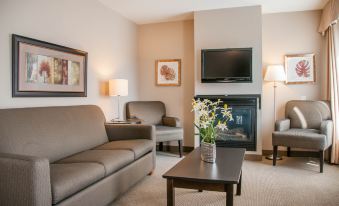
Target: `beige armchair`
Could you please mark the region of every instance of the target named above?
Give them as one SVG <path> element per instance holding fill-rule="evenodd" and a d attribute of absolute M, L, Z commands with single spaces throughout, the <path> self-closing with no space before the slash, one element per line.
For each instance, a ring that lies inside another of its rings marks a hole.
<path fill-rule="evenodd" d="M 159 150 L 163 150 L 163 142 L 178 141 L 179 154 L 182 158 L 182 147 L 183 133 L 183 129 L 180 125 L 180 122 L 178 118 L 166 116 L 166 109 L 164 103 L 159 101 L 135 101 L 133 102 L 128 102 L 126 105 L 126 116 L 127 120 L 131 120 L 140 122 L 143 124 L 148 124 L 155 125 L 156 133 L 156 142 L 159 143 Z"/>
<path fill-rule="evenodd" d="M 324 101 L 293 100 L 288 102 L 285 107 L 285 113 L 286 119 L 277 121 L 275 125 L 275 131 L 272 135 L 273 155 L 273 166 L 276 166 L 276 161 L 278 149 L 278 146 L 283 146 L 287 147 L 287 156 L 290 156 L 291 148 L 299 148 L 315 150 L 319 152 L 320 164 L 320 172 L 323 173 L 324 155 L 324 151 L 332 145 L 332 138 L 333 124 L 331 118 L 331 112 L 328 103 Z"/>

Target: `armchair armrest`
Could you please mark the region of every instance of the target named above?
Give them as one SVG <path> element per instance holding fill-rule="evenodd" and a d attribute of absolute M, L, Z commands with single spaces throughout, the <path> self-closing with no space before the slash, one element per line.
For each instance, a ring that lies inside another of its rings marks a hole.
<path fill-rule="evenodd" d="M 9 154 L 5 153 L 0 153 L 0 199 L 2 205 L 18 205 L 39 206 L 52 205 L 52 200 L 50 178 L 50 170 L 49 163 L 48 159 L 22 155 Z"/>
<path fill-rule="evenodd" d="M 326 136 L 326 147 L 330 147 L 328 146 L 332 145 L 333 129 L 333 121 L 331 120 L 324 120 L 326 121 L 322 121 L 320 128 L 320 130 L 321 134 L 327 135 Z"/>
<path fill-rule="evenodd" d="M 155 127 L 151 125 L 133 124 L 105 124 L 106 131 L 109 139 L 111 141 L 117 140 L 138 139 L 148 139 L 156 141 L 155 140 Z"/>
<path fill-rule="evenodd" d="M 275 131 L 285 131 L 289 129 L 290 129 L 290 119 L 284 119 L 280 120 L 277 120 L 275 124 Z"/>
<path fill-rule="evenodd" d="M 163 117 L 162 121 L 163 123 L 163 125 L 171 127 L 180 127 L 181 123 L 180 125 L 180 120 L 178 118 L 174 117 Z"/>

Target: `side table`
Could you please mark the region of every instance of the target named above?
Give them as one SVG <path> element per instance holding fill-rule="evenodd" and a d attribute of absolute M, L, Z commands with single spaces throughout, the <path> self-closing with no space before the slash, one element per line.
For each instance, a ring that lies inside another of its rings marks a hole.
<path fill-rule="evenodd" d="M 105 123 L 108 124 L 141 124 L 141 122 L 139 121 L 123 120 L 113 120 L 115 119 L 112 120 Z"/>

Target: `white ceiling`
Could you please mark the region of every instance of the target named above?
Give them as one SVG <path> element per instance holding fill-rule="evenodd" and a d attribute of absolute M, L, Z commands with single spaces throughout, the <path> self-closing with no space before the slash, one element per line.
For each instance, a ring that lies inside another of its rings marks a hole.
<path fill-rule="evenodd" d="M 206 10 L 213 9 L 261 5 L 263 14 L 264 13 L 291 12 L 296 11 L 315 10 L 322 9 L 328 0 L 98 0 L 110 8 L 138 24 L 142 24 L 158 22 L 179 20 L 192 19 L 194 11 Z"/>

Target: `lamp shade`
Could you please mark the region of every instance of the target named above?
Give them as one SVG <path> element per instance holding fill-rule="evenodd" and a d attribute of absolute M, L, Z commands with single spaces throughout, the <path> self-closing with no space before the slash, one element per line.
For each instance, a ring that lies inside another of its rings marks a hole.
<path fill-rule="evenodd" d="M 124 79 L 111 79 L 113 80 L 109 80 L 109 96 L 127 96 L 128 94 L 128 80 Z"/>
<path fill-rule="evenodd" d="M 283 66 L 281 65 L 269 65 L 267 68 L 267 70 L 264 79 L 266 81 L 285 81 L 286 79 L 286 74 Z"/>

